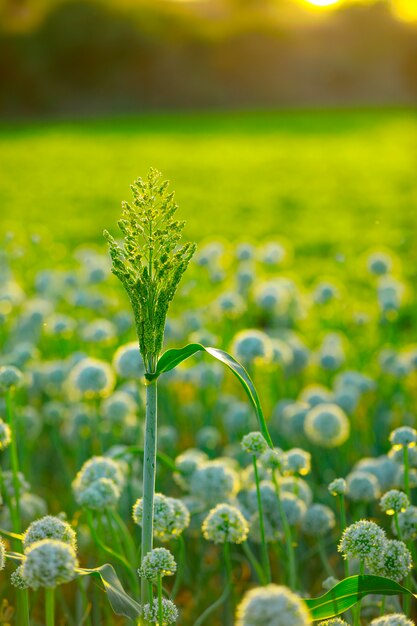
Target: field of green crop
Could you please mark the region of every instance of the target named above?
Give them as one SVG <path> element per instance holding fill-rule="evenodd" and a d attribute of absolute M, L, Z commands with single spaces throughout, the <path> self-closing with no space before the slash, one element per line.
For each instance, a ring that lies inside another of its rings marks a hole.
<path fill-rule="evenodd" d="M 312 626 L 415 626 L 417 582 L 417 305 L 416 280 L 417 246 L 417 115 L 411 111 L 321 112 L 157 115 L 125 120 L 20 124 L 0 128 L 0 621 L 11 626 Z M 183 230 L 175 218 L 187 220 Z"/>

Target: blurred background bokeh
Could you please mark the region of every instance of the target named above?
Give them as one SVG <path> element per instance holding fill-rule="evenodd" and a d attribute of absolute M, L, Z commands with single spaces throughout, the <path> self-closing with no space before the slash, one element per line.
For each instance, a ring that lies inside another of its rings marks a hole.
<path fill-rule="evenodd" d="M 158 109 L 278 107 L 330 105 L 410 104 L 417 102 L 417 0 L 40 0 L 0 0 L 0 112 L 2 116 L 86 115 L 124 113 Z"/>

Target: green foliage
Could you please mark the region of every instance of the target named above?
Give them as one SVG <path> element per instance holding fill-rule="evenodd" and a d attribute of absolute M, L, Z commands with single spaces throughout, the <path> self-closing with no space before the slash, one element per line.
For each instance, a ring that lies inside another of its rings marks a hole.
<path fill-rule="evenodd" d="M 146 180 L 137 179 L 131 187 L 133 198 L 133 203 L 123 202 L 122 218 L 118 223 L 124 237 L 124 243 L 121 247 L 108 232 L 103 232 L 109 243 L 113 266 L 112 270 L 122 283 L 129 297 L 133 309 L 141 354 L 148 372 L 154 372 L 156 359 L 162 348 L 165 324 L 169 305 L 174 296 L 181 278 L 187 267 L 196 247 L 193 243 L 187 243 L 178 248 L 184 223 L 174 219 L 174 215 L 178 207 L 174 200 L 174 193 L 168 191 L 168 181 L 162 181 L 160 172 L 151 169 Z"/>

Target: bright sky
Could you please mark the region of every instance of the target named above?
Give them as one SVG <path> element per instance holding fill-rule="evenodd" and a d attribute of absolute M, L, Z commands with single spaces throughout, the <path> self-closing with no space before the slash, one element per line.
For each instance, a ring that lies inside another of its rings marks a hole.
<path fill-rule="evenodd" d="M 391 0 L 394 11 L 398 17 L 408 20 L 417 20 L 417 0 Z M 321 10 L 336 8 L 345 5 L 363 2 L 372 2 L 372 0 L 297 0 L 307 6 Z"/>

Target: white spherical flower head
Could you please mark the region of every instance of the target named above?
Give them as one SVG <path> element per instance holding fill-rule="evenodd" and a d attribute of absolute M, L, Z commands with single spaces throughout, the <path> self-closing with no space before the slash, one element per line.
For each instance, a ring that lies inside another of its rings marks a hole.
<path fill-rule="evenodd" d="M 288 472 L 294 473 L 298 474 L 302 476 L 309 474 L 311 470 L 311 454 L 308 452 L 299 448 L 293 448 L 286 452 L 286 464 Z"/>
<path fill-rule="evenodd" d="M 329 533 L 335 526 L 335 516 L 332 510 L 327 506 L 319 504 L 314 504 L 308 508 L 302 520 L 302 529 L 305 534 L 312 536 L 320 537 Z"/>
<path fill-rule="evenodd" d="M 209 512 L 202 525 L 202 530 L 204 538 L 215 543 L 225 543 L 227 542 L 239 544 L 244 542 L 247 538 L 249 531 L 249 527 L 247 522 L 240 510 L 233 506 L 226 504 L 219 504 Z"/>
<path fill-rule="evenodd" d="M 392 259 L 387 253 L 378 251 L 370 254 L 367 260 L 367 265 L 369 272 L 377 276 L 381 276 L 389 273 L 392 267 Z"/>
<path fill-rule="evenodd" d="M 400 513 L 405 511 L 409 507 L 410 503 L 408 498 L 406 494 L 398 490 L 393 489 L 385 493 L 380 500 L 380 509 L 388 515 L 392 515 Z"/>
<path fill-rule="evenodd" d="M 362 520 L 347 527 L 343 533 L 339 544 L 338 549 L 346 559 L 356 558 L 364 560 L 381 554 L 385 547 L 386 541 L 385 531 L 373 522 L 366 520 Z"/>
<path fill-rule="evenodd" d="M 8 424 L 6 424 L 1 418 L 0 420 L 0 451 L 4 450 L 5 449 L 10 445 L 11 441 L 11 430 Z"/>
<path fill-rule="evenodd" d="M 74 395 L 88 399 L 105 397 L 109 395 L 113 389 L 115 384 L 115 376 L 112 367 L 104 361 L 98 359 L 88 358 L 84 358 L 74 366 L 69 375 L 68 382 L 69 389 Z"/>
<path fill-rule="evenodd" d="M 318 623 L 318 626 L 349 626 L 347 622 L 340 618 L 336 617 L 328 620 L 322 621 Z"/>
<path fill-rule="evenodd" d="M 27 580 L 24 578 L 23 573 L 23 565 L 19 565 L 12 573 L 10 577 L 10 581 L 12 586 L 18 589 L 27 589 L 29 586 Z"/>
<path fill-rule="evenodd" d="M 312 503 L 313 497 L 312 491 L 310 487 L 306 481 L 301 478 L 292 476 L 285 476 L 279 478 L 279 484 L 282 497 L 286 494 L 289 493 L 296 496 L 299 500 L 300 499 L 308 506 Z"/>
<path fill-rule="evenodd" d="M 23 537 L 23 546 L 26 551 L 32 544 L 45 539 L 53 539 L 61 541 L 69 545 L 76 551 L 77 547 L 76 533 L 67 522 L 62 520 L 58 517 L 48 515 L 35 521 L 30 524 Z"/>
<path fill-rule="evenodd" d="M 153 522 L 153 535 L 163 541 L 168 541 L 180 535 L 184 529 L 188 527 L 190 520 L 190 514 L 184 503 L 179 499 L 167 497 L 164 494 L 156 493 L 154 497 Z M 143 515 L 143 499 L 139 498 L 134 505 L 132 514 L 134 522 L 140 526 L 142 525 Z"/>
<path fill-rule="evenodd" d="M 124 391 L 117 391 L 104 400 L 102 407 L 103 416 L 115 424 L 121 424 L 123 421 L 136 413 L 137 406 L 134 400 L 130 394 Z"/>
<path fill-rule="evenodd" d="M 175 574 L 177 566 L 173 556 L 170 551 L 164 548 L 156 548 L 152 550 L 143 558 L 141 566 L 138 570 L 139 576 L 150 582 L 157 582 L 160 577 L 170 576 Z"/>
<path fill-rule="evenodd" d="M 399 449 L 405 447 L 409 447 L 411 448 L 417 446 L 417 431 L 413 428 L 407 426 L 403 426 L 393 430 L 390 434 L 389 440 L 392 445 L 394 449 Z"/>
<path fill-rule="evenodd" d="M 227 501 L 234 497 L 237 492 L 239 484 L 237 472 L 223 461 L 218 460 L 207 462 L 197 468 L 190 480 L 190 493 L 203 500 L 207 505 L 213 505 L 223 501 Z"/>
<path fill-rule="evenodd" d="M 286 469 L 286 456 L 283 450 L 279 448 L 268 448 L 262 453 L 260 460 L 263 467 L 272 471 L 276 470 L 283 473 Z"/>
<path fill-rule="evenodd" d="M 300 524 L 307 510 L 306 503 L 301 498 L 290 492 L 283 492 L 281 496 L 281 503 L 288 524 L 292 527 Z M 282 520 L 280 516 L 276 520 L 276 524 L 282 531 Z"/>
<path fill-rule="evenodd" d="M 244 363 L 250 363 L 255 361 L 270 362 L 273 357 L 273 349 L 271 340 L 266 333 L 255 329 L 250 329 L 241 331 L 234 337 L 231 350 L 232 354 L 236 356 L 236 358 Z"/>
<path fill-rule="evenodd" d="M 173 624 L 175 624 L 179 616 L 178 609 L 172 601 L 163 598 L 162 603 L 162 622 L 163 626 L 167 626 Z M 159 606 L 158 599 L 154 599 L 151 606 L 148 602 L 143 608 L 143 617 L 147 623 L 156 624 L 160 625 L 159 614 Z"/>
<path fill-rule="evenodd" d="M 13 365 L 6 365 L 0 367 L 0 392 L 7 392 L 15 389 L 21 386 L 23 382 L 23 375 L 21 371 Z"/>
<path fill-rule="evenodd" d="M 302 599 L 286 587 L 270 584 L 263 587 L 253 589 L 246 593 L 237 608 L 235 626 L 308 626 L 313 624 L 307 608 Z"/>
<path fill-rule="evenodd" d="M 412 567 L 412 557 L 410 552 L 406 546 L 402 541 L 394 540 L 388 540 L 382 552 L 373 556 L 372 558 L 367 560 L 369 571 L 373 574 L 382 576 L 393 580 L 399 582 L 407 576 Z"/>
<path fill-rule="evenodd" d="M 6 561 L 6 547 L 4 542 L 3 539 L 0 538 L 0 571 L 4 569 Z"/>
<path fill-rule="evenodd" d="M 403 614 L 392 614 L 376 618 L 370 622 L 370 626 L 415 626 L 415 623 Z"/>
<path fill-rule="evenodd" d="M 354 471 L 349 474 L 346 479 L 347 489 L 347 495 L 349 499 L 358 502 L 372 502 L 378 499 L 380 495 L 380 487 L 377 478 L 369 472 L 357 470 L 359 471 Z"/>
<path fill-rule="evenodd" d="M 398 514 L 398 521 L 401 533 L 402 538 L 406 541 L 414 541 L 417 537 L 417 507 L 412 505 L 403 512 Z M 392 528 L 394 534 L 397 534 L 396 526 L 393 521 Z"/>
<path fill-rule="evenodd" d="M 142 358 L 140 354 L 139 347 L 137 342 L 131 342 L 127 344 L 119 347 L 116 352 L 113 359 L 113 365 L 118 375 L 123 378 L 140 379 L 144 373 L 144 368 Z"/>
<path fill-rule="evenodd" d="M 74 550 L 67 544 L 60 541 L 49 539 L 45 539 L 31 545 L 27 551 L 23 563 L 22 575 L 27 582 L 28 586 L 34 589 L 41 587 L 53 588 L 59 585 L 70 581 L 74 579 L 78 565 L 77 559 Z"/>
<path fill-rule="evenodd" d="M 242 449 L 249 454 L 258 457 L 264 453 L 267 449 L 268 445 L 264 437 L 261 432 L 255 431 L 257 432 L 251 432 L 244 436 L 241 442 Z"/>
<path fill-rule="evenodd" d="M 85 487 L 78 489 L 74 488 L 75 497 L 78 504 L 82 507 L 94 510 L 103 511 L 110 508 L 114 508 L 117 504 L 121 495 L 119 487 L 115 482 L 108 478 L 99 478 L 89 484 Z"/>
<path fill-rule="evenodd" d="M 330 404 L 321 404 L 311 409 L 307 414 L 304 426 L 305 433 L 308 439 L 313 443 L 322 447 L 329 448 L 334 448 L 340 446 L 346 442 L 350 433 L 350 423 L 345 413 L 338 405 L 329 403 Z"/>
<path fill-rule="evenodd" d="M 106 478 L 111 480 L 121 489 L 123 488 L 125 481 L 121 463 L 109 457 L 99 456 L 95 456 L 85 462 L 78 473 L 74 482 L 78 484 L 82 487 L 85 487 L 100 478 Z"/>
<path fill-rule="evenodd" d="M 347 489 L 346 483 L 345 479 L 341 478 L 336 478 L 328 485 L 328 489 L 330 494 L 334 496 L 340 496 L 345 494 Z"/>

